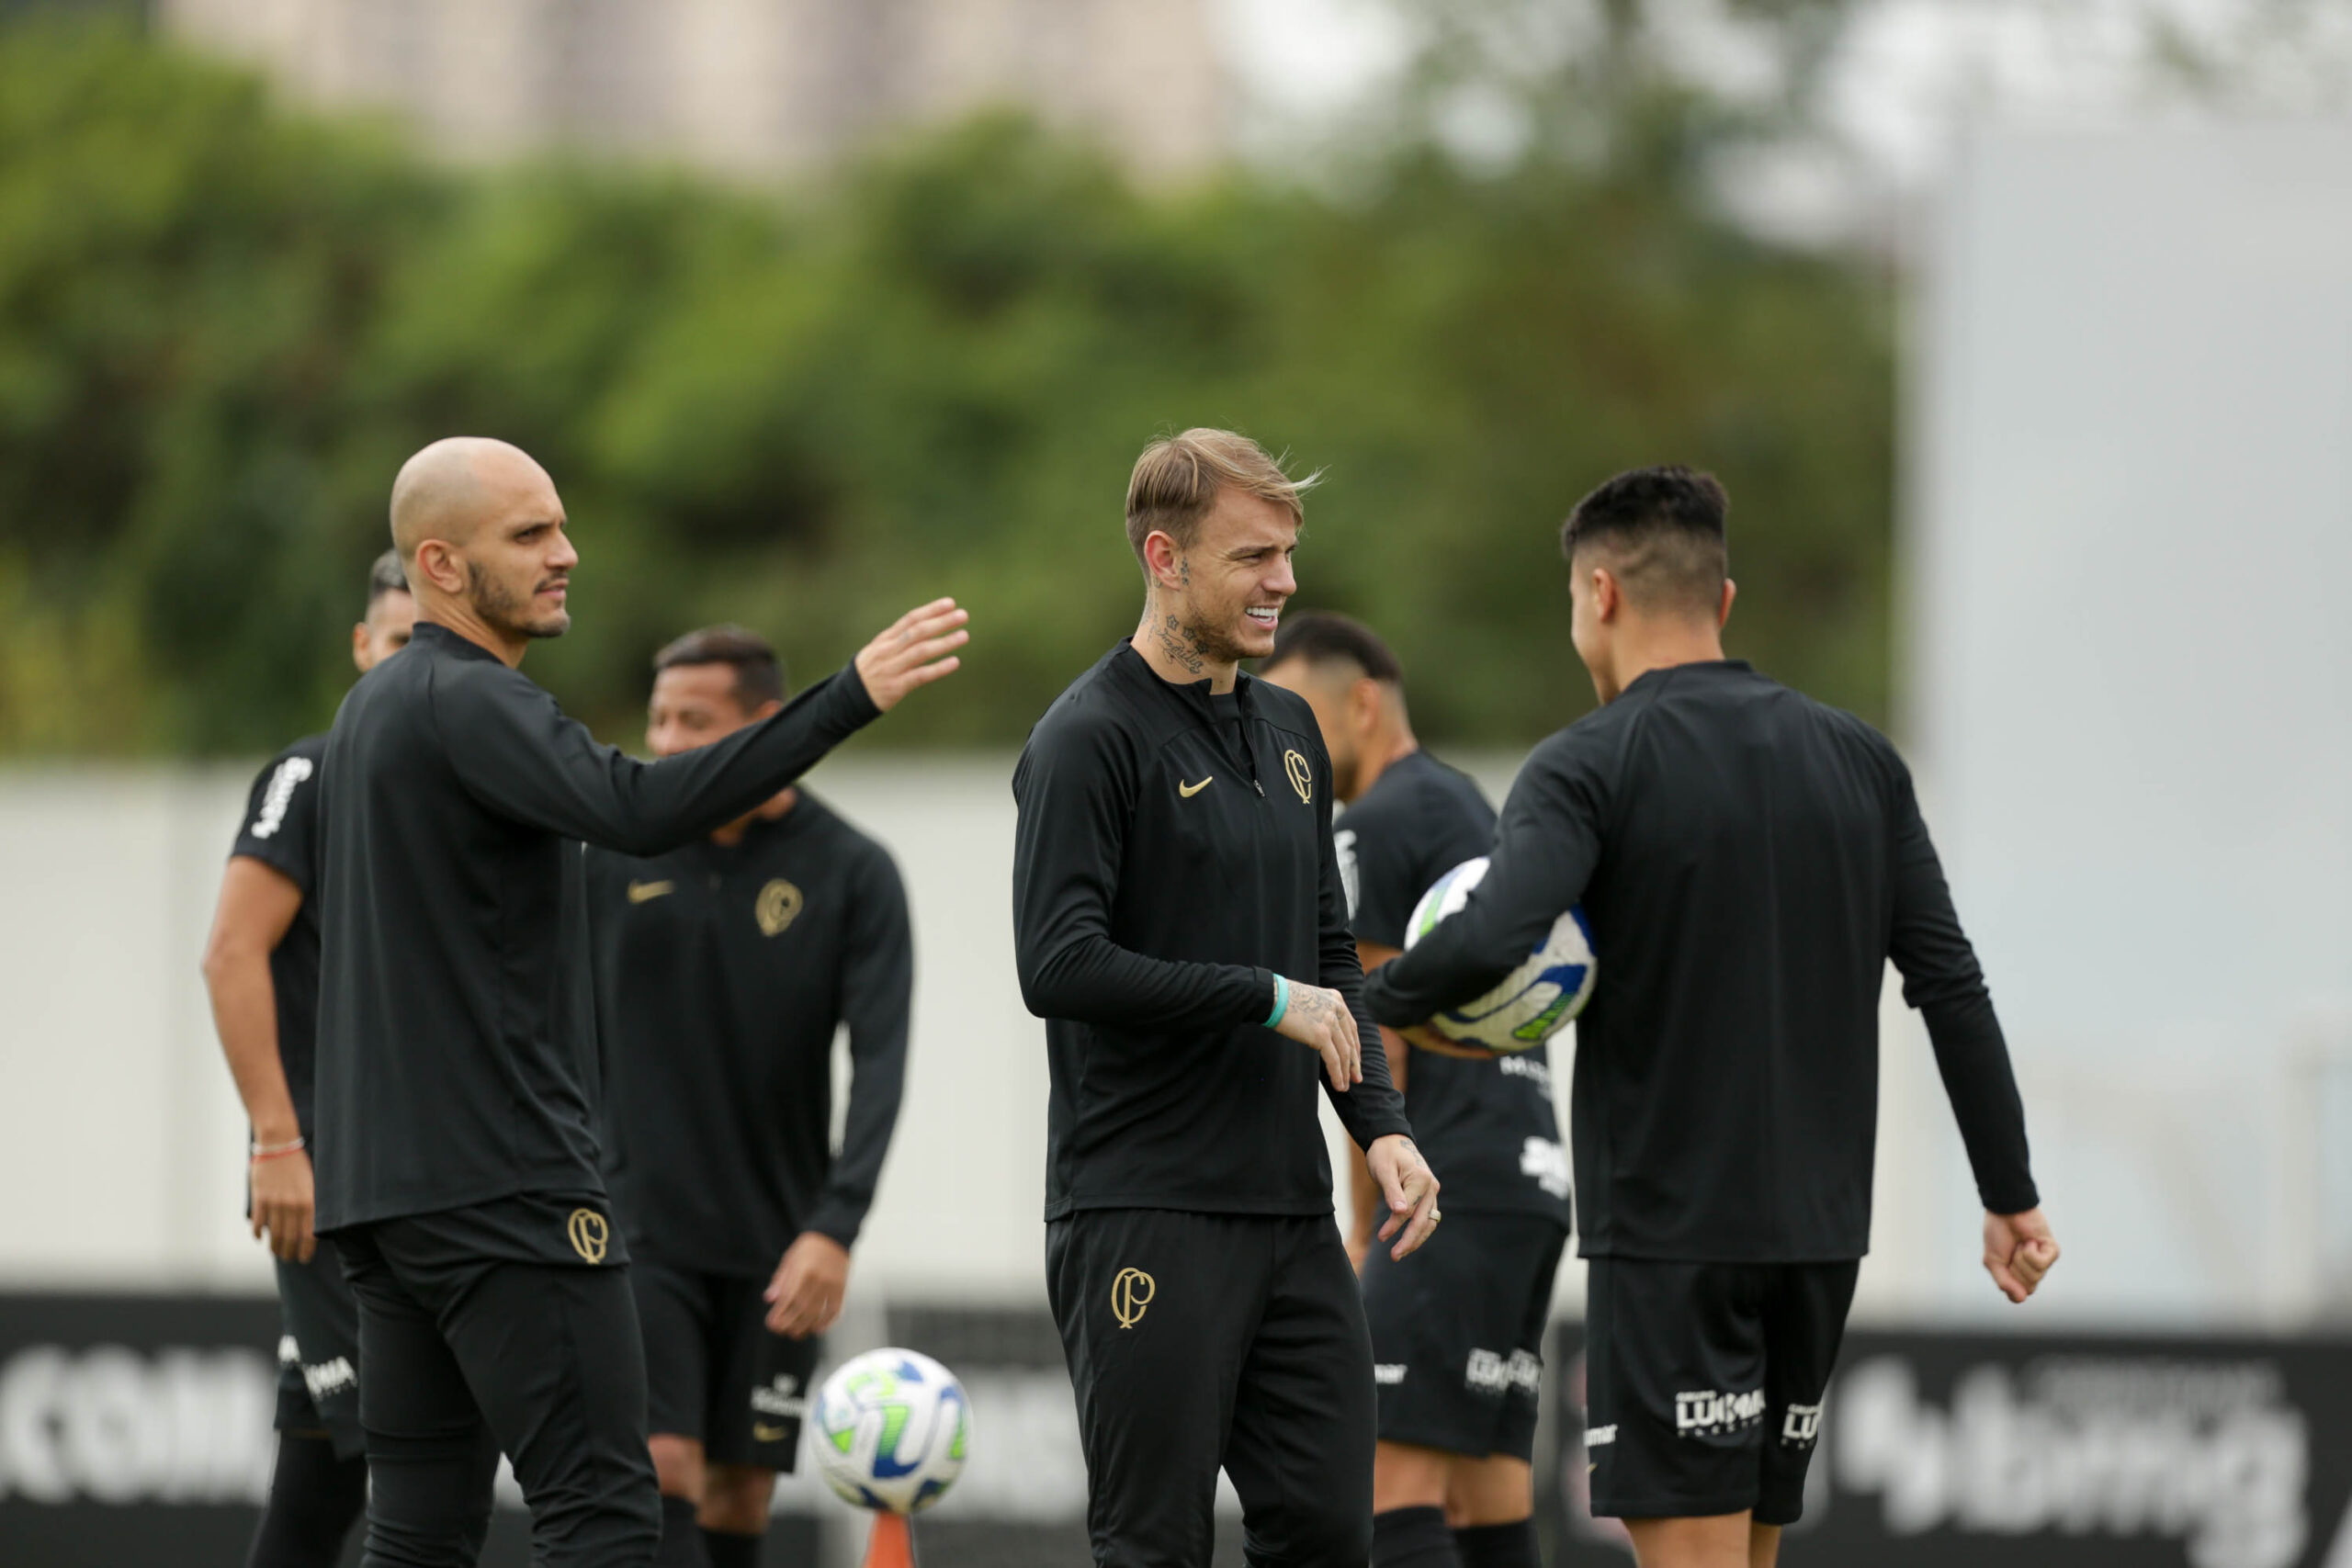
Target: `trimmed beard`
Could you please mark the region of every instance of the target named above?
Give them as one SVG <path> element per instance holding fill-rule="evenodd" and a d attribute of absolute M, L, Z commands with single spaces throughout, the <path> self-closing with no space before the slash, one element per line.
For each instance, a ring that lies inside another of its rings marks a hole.
<path fill-rule="evenodd" d="M 469 604 L 492 629 L 504 636 L 540 639 L 560 637 L 569 629 L 569 612 L 559 612 L 556 625 L 535 624 L 520 619 L 522 605 L 528 601 L 518 601 L 508 590 L 485 575 L 473 562 L 467 562 Z"/>
<path fill-rule="evenodd" d="M 1185 619 L 1182 626 L 1182 633 L 1204 660 L 1213 662 L 1238 664 L 1243 660 L 1259 657 L 1240 646 L 1236 638 L 1222 627 L 1201 622 Z"/>

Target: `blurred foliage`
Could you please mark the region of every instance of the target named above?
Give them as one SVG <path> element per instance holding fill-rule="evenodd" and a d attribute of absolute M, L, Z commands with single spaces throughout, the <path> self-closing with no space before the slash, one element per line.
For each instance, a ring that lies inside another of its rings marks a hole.
<path fill-rule="evenodd" d="M 1152 434 L 1198 423 L 1237 426 L 1329 477 L 1311 502 L 1298 604 L 1362 614 L 1398 647 L 1423 734 L 1442 743 L 1523 743 L 1590 705 L 1569 646 L 1555 527 L 1576 497 L 1617 468 L 1670 459 L 1713 468 L 1735 495 L 1736 652 L 1831 701 L 1885 716 L 1892 403 L 1888 288 L 1866 263 L 1770 249 L 1720 220 L 1676 170 L 1678 137 L 1636 134 L 1604 159 L 1535 141 L 1505 166 L 1469 165 L 1418 136 L 1384 150 L 1342 194 L 1301 190 L 1242 170 L 1182 190 L 1137 189 L 1096 152 L 1001 117 L 922 136 L 788 197 L 561 163 L 461 174 L 410 155 L 386 132 L 288 114 L 251 79 L 123 35 L 20 26 L 0 36 L 0 751 L 256 752 L 326 722 L 349 676 L 342 650 L 401 457 L 444 433 L 499 434 L 535 452 L 559 480 L 581 554 L 571 636 L 534 651 L 527 669 L 612 738 L 634 736 L 651 649 L 686 626 L 729 617 L 768 630 L 804 676 L 828 670 L 906 604 L 953 592 L 975 612 L 966 673 L 880 728 L 888 742 L 1016 743 L 1056 692 L 1135 622 L 1141 590 L 1118 516 L 1128 465 Z M 1623 101 L 1624 126 L 1692 123 L 1671 84 Z"/>

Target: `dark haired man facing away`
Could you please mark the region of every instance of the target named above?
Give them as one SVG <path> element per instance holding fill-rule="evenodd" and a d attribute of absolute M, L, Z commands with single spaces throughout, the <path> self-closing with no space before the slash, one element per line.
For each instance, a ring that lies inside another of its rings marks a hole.
<path fill-rule="evenodd" d="M 1731 609 L 1722 488 L 1710 475 L 1668 467 L 1620 474 L 1580 502 L 1563 531 L 1572 578 L 1572 636 L 1603 706 L 1535 749 L 1507 801 L 1488 874 L 1464 908 L 1368 982 L 1368 1007 L 1384 1024 L 1410 1025 L 1483 992 L 1517 965 L 1563 910 L 1581 900 L 1594 927 L 1600 983 L 1578 1026 L 1571 1122 L 1582 1253 L 1589 1258 L 1587 1446 L 1595 1513 L 1624 1517 L 1644 1568 L 1770 1568 L 1782 1526 L 1797 1519 L 1827 1382 L 1868 1237 L 1876 1115 L 1877 1003 L 1890 957 L 1925 1019 L 1986 1209 L 1984 1265 L 2011 1301 L 2023 1302 L 2058 1257 L 2030 1173 L 2024 1121 L 2003 1036 L 1897 752 L 1871 728 L 1723 658 L 1719 632 Z"/>
<path fill-rule="evenodd" d="M 1357 1165 L 1351 1254 L 1359 1261 L 1374 1354 L 1379 1411 L 1374 1495 L 1373 1568 L 1536 1568 L 1532 1466 L 1543 1335 L 1570 1221 L 1568 1167 L 1556 1123 L 1547 1047 L 1500 1058 L 1417 1032 L 1383 1040 L 1419 1143 L 1445 1181 L 1449 1224 L 1407 1265 L 1369 1246 L 1378 1195 L 1366 1169 Z M 1334 829 L 1358 952 L 1367 975 L 1398 954 L 1418 899 L 1447 870 L 1489 849 L 1496 817 L 1476 784 L 1420 749 L 1408 716 L 1401 665 L 1375 633 L 1343 615 L 1309 614 L 1285 619 L 1261 677 L 1307 699 L 1331 755 L 1335 796 L 1348 807 Z"/>
<path fill-rule="evenodd" d="M 912 979 L 911 942 L 904 887 L 888 853 L 803 787 L 790 787 L 696 841 L 654 857 L 587 850 L 588 905 L 596 977 L 606 1169 L 647 1350 L 650 1449 L 663 1500 L 662 1568 L 750 1568 L 758 1559 L 778 1471 L 791 1471 L 820 1335 L 839 1314 L 851 1256 L 895 1125 L 904 1073 Z M 657 653 L 646 737 L 650 752 L 665 759 L 713 743 L 779 710 L 786 693 L 780 661 L 765 640 L 735 626 L 689 632 Z M 847 1023 L 853 1073 L 842 1150 L 831 1154 L 831 1061 L 836 1025 Z"/>
<path fill-rule="evenodd" d="M 532 640 L 563 634 L 574 551 L 553 480 L 526 454 L 501 441 L 458 437 L 429 446 L 405 463 L 392 489 L 391 528 L 419 604 L 412 646 L 363 678 L 338 713 L 323 764 L 325 835 L 319 1055 L 319 1231 L 336 1236 L 360 1311 L 361 1411 L 370 1468 L 366 1567 L 469 1565 L 481 1550 L 498 1452 L 508 1454 L 532 1514 L 536 1561 L 545 1568 L 642 1568 L 658 1551 L 662 1514 L 647 1439 L 643 1344 L 603 1184 L 594 1120 L 593 1007 L 579 840 L 639 854 L 662 853 L 752 809 L 911 691 L 955 670 L 965 615 L 944 599 L 913 611 L 776 714 L 708 747 L 647 764 L 599 744 L 516 668 Z"/>
<path fill-rule="evenodd" d="M 328 738 L 322 732 L 289 745 L 255 779 L 220 889 L 202 965 L 217 1029 L 252 1130 L 249 1161 L 250 1219 L 255 1235 L 266 1235 L 275 1263 L 281 1310 L 277 1463 L 248 1568 L 324 1568 L 341 1560 L 345 1540 L 365 1505 L 367 1474 L 358 1415 L 357 1312 L 334 1247 L 314 1235 L 313 1091 L 320 955 L 320 766 Z M 370 567 L 363 618 L 352 628 L 352 660 L 362 675 L 409 642 L 416 613 L 396 551 L 388 551 Z"/>

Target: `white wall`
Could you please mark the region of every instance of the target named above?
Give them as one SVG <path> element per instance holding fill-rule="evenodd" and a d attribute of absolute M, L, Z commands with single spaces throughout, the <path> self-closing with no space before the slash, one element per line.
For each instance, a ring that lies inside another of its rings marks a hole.
<path fill-rule="evenodd" d="M 0 1287 L 45 1283 L 267 1290 L 266 1259 L 241 1225 L 243 1122 L 210 1027 L 196 961 L 250 774 L 245 771 L 78 769 L 0 773 L 0 1186 L 21 1199 L 0 1208 Z M 1022 1005 L 1011 959 L 1010 883 L 1013 820 L 1010 754 L 836 761 L 811 776 L 811 787 L 891 847 L 908 881 L 916 927 L 918 982 L 906 1106 L 858 1258 L 859 1280 L 891 1296 L 1040 1301 L 1046 1072 L 1042 1026 Z M 1513 760 L 1485 769 L 1497 791 L 1507 785 Z"/>
<path fill-rule="evenodd" d="M 1984 133 L 1968 145 L 1946 200 L 1912 360 L 1909 729 L 1934 785 L 1945 856 L 2024 1071 L 2045 1194 L 2069 1249 L 2055 1311 L 2073 1303 L 2162 1321 L 2292 1317 L 2312 1307 L 2325 1270 L 2352 1257 L 2350 1188 L 2322 1179 L 2323 1152 L 2352 1131 L 2340 1111 L 2352 998 L 2352 630 L 2343 600 L 2352 575 L 2352 129 L 2171 124 L 2106 133 Z"/>
<path fill-rule="evenodd" d="M 21 1197 L 0 1210 L 0 1284 L 266 1291 L 268 1267 L 239 1219 L 244 1127 L 209 1025 L 196 961 L 250 774 L 247 770 L 85 768 L 0 773 L 0 1188 Z M 909 883 L 917 931 L 918 986 L 906 1106 L 858 1259 L 854 1296 L 1041 1303 L 1043 1160 L 1046 1082 L 1042 1025 L 1023 1009 L 1012 971 L 1009 911 L 1012 818 L 1009 754 L 897 759 L 853 756 L 820 768 L 810 785 L 893 849 Z M 1946 1219 L 1973 1214 L 1966 1185 L 1935 1157 L 1952 1134 L 1916 1021 L 1891 1003 L 1878 1256 L 1866 1274 L 1861 1310 L 1883 1318 L 1939 1310 L 1939 1258 L 1928 1239 Z M 1515 755 L 1457 756 L 1499 801 L 1519 761 Z M 1563 1269 L 1556 1299 L 1566 1312 L 1581 1305 L 1582 1269 Z M 1566 1106 L 1573 1034 L 1555 1046 L 1555 1090 Z M 1962 1269 L 1955 1295 L 1982 1291 Z M 1336 1165 L 1343 1145 L 1327 1113 Z M 1959 1263 L 1974 1257 L 1963 1233 Z"/>

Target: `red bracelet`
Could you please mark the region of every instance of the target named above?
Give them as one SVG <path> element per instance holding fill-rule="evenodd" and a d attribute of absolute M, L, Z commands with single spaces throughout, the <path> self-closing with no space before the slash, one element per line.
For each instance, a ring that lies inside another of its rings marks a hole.
<path fill-rule="evenodd" d="M 283 1157 L 302 1152 L 306 1146 L 306 1140 L 299 1135 L 290 1143 L 265 1147 L 256 1144 L 249 1145 L 249 1156 L 252 1163 Z"/>

